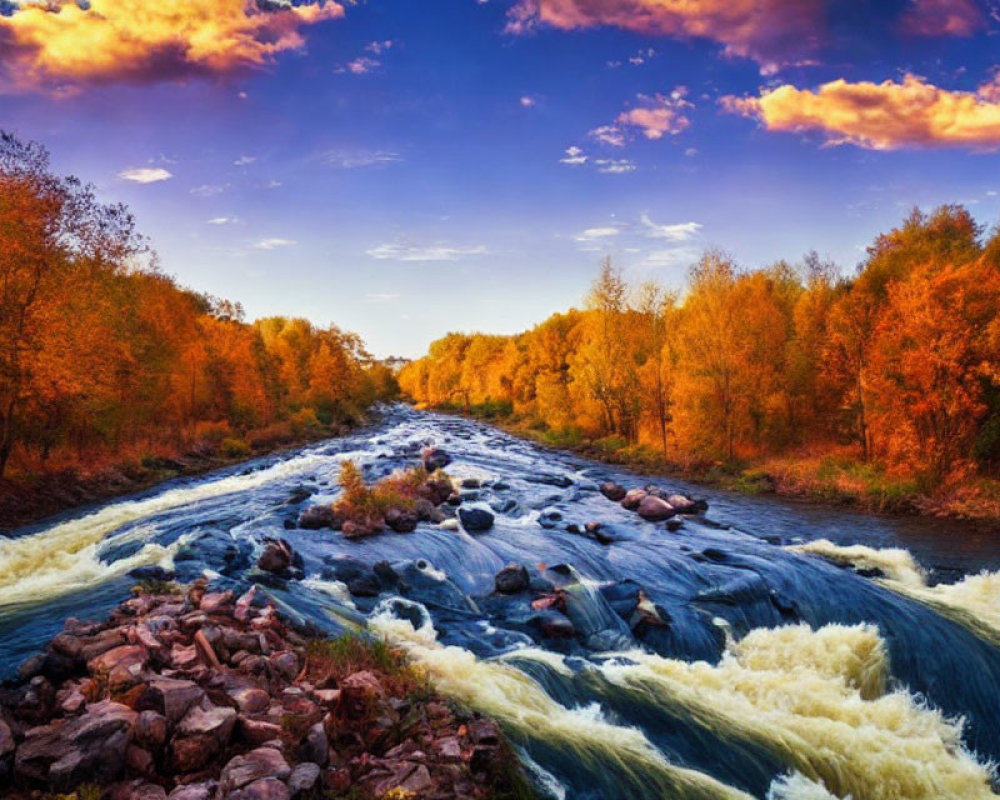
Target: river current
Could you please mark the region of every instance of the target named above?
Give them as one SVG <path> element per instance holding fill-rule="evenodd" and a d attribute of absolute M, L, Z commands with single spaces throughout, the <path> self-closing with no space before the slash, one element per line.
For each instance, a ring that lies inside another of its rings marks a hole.
<path fill-rule="evenodd" d="M 405 648 L 441 691 L 498 719 L 509 735 L 542 798 L 753 798 L 775 800 L 971 800 L 995 796 L 993 765 L 1000 753 L 1000 541 L 955 522 L 877 517 L 765 498 L 736 497 L 659 478 L 659 486 L 708 500 L 708 512 L 686 518 L 678 531 L 644 521 L 598 493 L 603 480 L 639 487 L 651 479 L 534 446 L 481 423 L 392 406 L 376 425 L 351 435 L 48 520 L 0 540 L 0 677 L 8 677 L 61 628 L 66 617 L 98 618 L 126 597 L 137 576 L 173 573 L 180 582 L 208 575 L 219 586 L 241 590 L 255 582 L 291 618 L 328 633 L 363 627 Z M 464 505 L 491 509 L 497 523 L 486 533 L 470 535 L 453 525 L 422 523 L 415 533 L 348 542 L 338 532 L 297 530 L 292 523 L 308 505 L 335 500 L 340 463 L 353 458 L 372 480 L 416 463 L 428 443 L 444 448 L 454 459 L 447 474 L 468 484 Z M 300 578 L 281 580 L 254 567 L 267 537 L 284 537 L 302 557 Z M 507 597 L 494 592 L 494 575 L 511 562 L 528 566 L 535 591 Z M 531 601 L 559 587 L 564 609 L 534 608 Z M 566 529 L 600 521 L 601 541 Z"/>

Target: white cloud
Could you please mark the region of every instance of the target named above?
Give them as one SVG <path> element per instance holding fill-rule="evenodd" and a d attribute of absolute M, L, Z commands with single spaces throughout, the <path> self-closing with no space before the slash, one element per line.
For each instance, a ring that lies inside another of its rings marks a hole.
<path fill-rule="evenodd" d="M 211 197 L 222 193 L 226 190 L 224 186 L 208 184 L 196 187 L 190 190 L 191 194 L 202 197 Z"/>
<path fill-rule="evenodd" d="M 377 59 L 367 56 L 361 56 L 336 69 L 337 74 L 342 74 L 347 73 L 355 75 L 363 75 L 371 72 L 380 67 L 382 62 Z"/>
<path fill-rule="evenodd" d="M 537 105 L 537 101 L 534 97 L 527 95 L 520 97 L 520 105 L 525 108 L 531 108 Z"/>
<path fill-rule="evenodd" d="M 598 159 L 593 162 L 597 165 L 598 172 L 606 174 L 624 174 L 632 172 L 637 169 L 636 165 L 631 161 L 627 159 Z"/>
<path fill-rule="evenodd" d="M 118 177 L 127 181 L 143 184 L 147 184 L 165 181 L 173 177 L 172 173 L 163 168 L 130 168 L 119 173 Z"/>
<path fill-rule="evenodd" d="M 640 219 L 646 236 L 650 238 L 665 239 L 675 242 L 681 242 L 688 241 L 697 236 L 703 226 L 699 223 L 691 222 L 672 224 L 658 224 L 653 222 L 645 212 Z"/>
<path fill-rule="evenodd" d="M 208 224 L 219 226 L 230 224 L 234 224 L 238 222 L 238 217 L 220 216 L 212 218 L 207 221 Z"/>
<path fill-rule="evenodd" d="M 345 151 L 335 150 L 327 152 L 323 157 L 324 163 L 340 168 L 347 169 L 361 168 L 372 166 L 382 166 L 403 161 L 402 155 L 389 151 L 368 151 L 364 150 L 354 151 Z"/>
<path fill-rule="evenodd" d="M 467 256 L 485 255 L 488 251 L 486 247 L 481 245 L 468 247 L 454 246 L 440 243 L 424 246 L 396 243 L 386 243 L 374 247 L 366 251 L 367 255 L 378 260 L 391 260 L 407 262 L 421 262 L 456 261 Z"/>
<path fill-rule="evenodd" d="M 401 296 L 397 293 L 369 293 L 365 295 L 365 301 L 371 303 L 387 303 L 396 300 Z"/>
<path fill-rule="evenodd" d="M 623 147 L 625 144 L 625 136 L 623 131 L 616 125 L 603 125 L 590 131 L 588 135 L 600 143 L 615 147 Z"/>
<path fill-rule="evenodd" d="M 256 249 L 270 251 L 280 248 L 296 245 L 297 241 L 281 238 L 266 238 L 258 241 L 252 246 Z"/>
<path fill-rule="evenodd" d="M 563 158 L 560 159 L 560 163 L 566 164 L 572 166 L 577 166 L 585 164 L 588 160 L 588 156 L 585 155 L 583 150 L 576 146 L 571 146 L 565 150 L 565 154 Z"/>
<path fill-rule="evenodd" d="M 651 251 L 638 265 L 642 269 L 657 269 L 686 266 L 695 262 L 699 256 L 696 248 L 686 247 Z"/>
<path fill-rule="evenodd" d="M 596 227 L 587 229 L 574 237 L 575 241 L 580 242 L 590 242 L 616 236 L 620 234 L 620 229 L 612 226 L 606 226 L 604 227 Z"/>
<path fill-rule="evenodd" d="M 382 54 L 392 48 L 395 44 L 393 40 L 385 40 L 381 41 L 373 41 L 365 47 L 366 52 L 369 52 L 377 56 Z"/>
<path fill-rule="evenodd" d="M 234 161 L 234 165 L 239 167 L 246 166 L 255 163 L 258 159 L 254 156 L 247 156 L 245 155 Z"/>

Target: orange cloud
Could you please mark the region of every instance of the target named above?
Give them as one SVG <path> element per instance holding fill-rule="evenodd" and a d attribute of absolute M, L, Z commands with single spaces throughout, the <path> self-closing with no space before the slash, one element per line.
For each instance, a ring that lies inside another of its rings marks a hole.
<path fill-rule="evenodd" d="M 542 24 L 566 30 L 603 26 L 614 26 L 649 35 L 707 39 L 721 43 L 727 55 L 753 58 L 769 69 L 801 59 L 804 53 L 814 49 L 823 35 L 827 0 L 520 0 L 510 11 L 507 30 L 513 33 L 524 33 Z"/>
<path fill-rule="evenodd" d="M 90 0 L 85 9 L 72 0 L 24 3 L 9 16 L 0 16 L 0 66 L 5 84 L 15 89 L 77 86 L 81 84 L 117 81 L 145 81 L 170 79 L 192 74 L 210 74 L 266 65 L 282 52 L 304 47 L 301 27 L 344 16 L 344 7 L 336 2 L 319 2 L 297 6 L 269 0 Z"/>
<path fill-rule="evenodd" d="M 902 16 L 900 22 L 900 29 L 905 34 L 913 36 L 954 36 L 969 37 L 985 25 L 985 17 L 976 0 L 913 0 L 912 4 Z"/>
<path fill-rule="evenodd" d="M 842 79 L 827 83 L 812 91 L 785 85 L 763 92 L 759 98 L 723 97 L 721 103 L 725 110 L 758 119 L 767 130 L 794 132 L 817 131 L 823 134 L 829 144 L 852 144 L 869 149 L 888 150 L 906 147 L 958 146 L 982 150 L 1000 147 L 1000 86 L 996 83 L 986 84 L 975 92 L 950 91 L 939 88 L 912 74 L 907 74 L 901 83 L 891 81 L 850 83 Z"/>

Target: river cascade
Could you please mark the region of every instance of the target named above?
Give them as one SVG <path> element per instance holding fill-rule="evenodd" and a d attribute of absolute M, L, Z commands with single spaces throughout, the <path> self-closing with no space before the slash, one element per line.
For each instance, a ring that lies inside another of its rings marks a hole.
<path fill-rule="evenodd" d="M 640 488 L 650 479 L 531 445 L 475 421 L 421 412 L 400 405 L 386 408 L 377 424 L 352 435 L 69 514 L 0 538 L 0 677 L 9 678 L 71 618 L 98 619 L 124 599 L 137 578 L 170 576 L 187 583 L 207 575 L 215 587 L 241 592 L 256 584 L 289 619 L 324 633 L 364 628 L 404 649 L 442 692 L 496 719 L 509 735 L 539 796 L 558 799 L 971 800 L 996 796 L 998 784 L 993 765 L 1000 760 L 1000 572 L 1000 547 L 952 522 L 882 519 L 768 499 L 735 497 L 661 479 L 663 490 L 706 498 L 708 510 L 657 523 L 645 521 L 598 491 L 604 481 Z M 416 464 L 428 444 L 444 449 L 453 459 L 446 472 L 460 489 L 462 508 L 487 510 L 495 522 L 486 532 L 468 532 L 455 520 L 421 523 L 413 534 L 386 533 L 354 542 L 331 530 L 302 530 L 295 523 L 303 509 L 337 499 L 340 464 L 352 458 L 371 481 Z M 293 576 L 281 579 L 256 567 L 269 538 L 283 537 L 299 556 Z M 496 574 L 512 563 L 527 568 L 524 591 L 497 592 Z"/>

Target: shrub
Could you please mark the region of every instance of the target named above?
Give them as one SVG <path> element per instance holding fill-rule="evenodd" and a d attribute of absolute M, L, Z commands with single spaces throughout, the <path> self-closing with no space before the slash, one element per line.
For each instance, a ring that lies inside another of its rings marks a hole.
<path fill-rule="evenodd" d="M 250 431 L 247 435 L 247 440 L 254 449 L 271 447 L 278 444 L 285 444 L 293 442 L 296 437 L 290 422 L 280 422 Z"/>
<path fill-rule="evenodd" d="M 212 422 L 208 421 L 195 422 L 192 432 L 194 438 L 198 440 L 210 442 L 216 444 L 233 435 L 233 432 L 228 422 L 224 421 Z"/>
<path fill-rule="evenodd" d="M 364 523 L 383 516 L 390 508 L 403 508 L 412 510 L 415 506 L 419 491 L 429 477 L 427 471 L 421 466 L 409 470 L 396 472 L 370 487 L 366 484 L 361 470 L 354 461 L 346 460 L 341 466 L 339 482 L 344 494 L 334 503 L 334 508 L 348 519 Z"/>
<path fill-rule="evenodd" d="M 253 452 L 250 445 L 246 440 L 235 438 L 225 438 L 220 445 L 220 452 L 227 458 L 244 458 L 249 456 Z"/>

